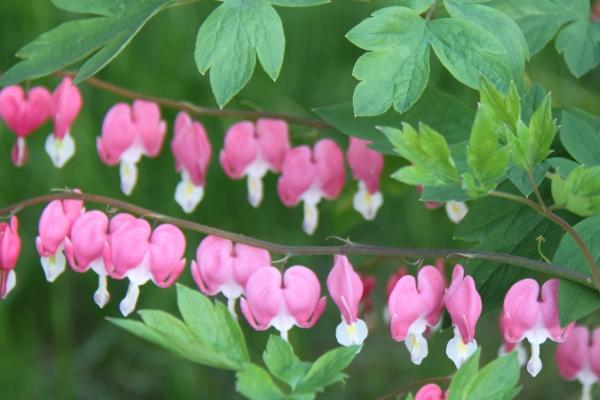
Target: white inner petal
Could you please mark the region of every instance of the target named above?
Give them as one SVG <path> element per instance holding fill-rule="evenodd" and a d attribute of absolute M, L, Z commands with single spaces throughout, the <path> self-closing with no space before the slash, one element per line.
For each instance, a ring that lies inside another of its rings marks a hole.
<path fill-rule="evenodd" d="M 49 282 L 54 282 L 60 274 L 61 275 L 65 270 L 66 264 L 66 259 L 63 253 L 64 244 L 61 244 L 54 255 L 46 257 L 43 256 L 40 258 L 42 267 L 45 274 L 46 280 Z"/>
<path fill-rule="evenodd" d="M 128 196 L 132 193 L 135 186 L 137 182 L 138 173 L 137 168 L 137 164 L 126 160 L 122 158 L 120 165 L 120 169 L 121 189 L 124 194 Z"/>
<path fill-rule="evenodd" d="M 464 362 L 477 350 L 477 344 L 476 339 L 468 343 L 464 343 L 460 334 L 459 330 L 455 326 L 454 331 L 454 337 L 447 343 L 446 352 L 447 356 L 453 361 L 457 369 L 461 367 Z"/>
<path fill-rule="evenodd" d="M 10 270 L 8 273 L 7 277 L 6 288 L 5 297 L 15 288 L 16 284 L 16 274 L 14 270 Z"/>
<path fill-rule="evenodd" d="M 16 166 L 22 166 L 25 160 L 25 153 L 26 145 L 25 138 L 21 137 L 18 137 L 16 142 L 17 146 L 17 155 Z"/>
<path fill-rule="evenodd" d="M 110 295 L 107 289 L 107 275 L 98 275 L 98 287 L 93 297 L 95 302 L 99 308 L 103 308 L 108 302 L 110 298 Z"/>
<path fill-rule="evenodd" d="M 130 282 L 126 296 L 119 304 L 120 311 L 125 317 L 135 310 L 140 291 L 139 290 L 139 286 L 134 284 L 135 283 Z"/>
<path fill-rule="evenodd" d="M 303 229 L 308 235 L 312 235 L 315 231 L 318 225 L 319 211 L 317 205 L 319 203 L 313 203 L 303 202 L 304 217 L 303 224 Z"/>
<path fill-rule="evenodd" d="M 55 137 L 53 133 L 47 136 L 45 143 L 45 150 L 50 157 L 55 167 L 61 168 L 74 156 L 76 148 L 75 143 L 71 135 L 67 132 L 63 139 Z"/>
<path fill-rule="evenodd" d="M 463 218 L 467 215 L 468 211 L 467 205 L 463 202 L 455 201 L 448 201 L 445 205 L 446 211 L 449 218 L 453 223 L 457 224 L 461 222 Z"/>
<path fill-rule="evenodd" d="M 353 205 L 354 209 L 360 213 L 365 220 L 372 220 L 376 217 L 378 210 L 383 203 L 383 197 L 380 192 L 370 193 L 365 184 L 360 180 L 358 184 L 359 188 L 355 194 L 353 200 Z"/>
<path fill-rule="evenodd" d="M 423 335 L 427 327 L 425 320 L 421 317 L 411 324 L 408 330 L 408 334 L 404 342 L 406 347 L 411 355 L 411 360 L 415 365 L 420 365 L 423 359 L 427 357 L 428 353 L 428 344 Z"/>
<path fill-rule="evenodd" d="M 247 177 L 248 199 L 249 203 L 256 209 L 261 203 L 263 198 L 263 186 L 262 177 L 259 177 L 250 175 Z"/>
<path fill-rule="evenodd" d="M 362 345 L 364 341 L 368 335 L 368 328 L 366 324 L 363 320 L 359 319 L 352 323 L 348 325 L 342 317 L 341 323 L 337 326 L 336 331 L 336 339 L 340 345 L 345 346 Z"/>
<path fill-rule="evenodd" d="M 287 341 L 288 335 L 288 331 L 297 323 L 294 317 L 290 315 L 285 306 L 282 306 L 282 308 L 278 314 L 271 320 L 270 325 L 279 331 L 282 338 Z"/>
<path fill-rule="evenodd" d="M 204 196 L 204 191 L 203 186 L 198 186 L 194 184 L 188 174 L 184 171 L 182 174 L 182 179 L 176 187 L 175 194 L 175 200 L 181 207 L 185 213 L 192 213 L 196 208 Z"/>

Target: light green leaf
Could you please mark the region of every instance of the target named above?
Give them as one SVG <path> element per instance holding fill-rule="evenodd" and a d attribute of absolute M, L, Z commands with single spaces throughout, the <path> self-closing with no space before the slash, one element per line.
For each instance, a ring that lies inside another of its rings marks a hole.
<path fill-rule="evenodd" d="M 278 14 L 267 0 L 224 0 L 223 4 L 210 14 L 198 31 L 195 49 L 195 59 L 198 70 L 204 75 L 210 68 L 210 82 L 217 102 L 221 108 L 248 83 L 253 73 L 257 56 L 264 70 L 273 80 L 277 79 L 283 62 L 285 42 L 282 24 Z"/>
<path fill-rule="evenodd" d="M 559 304 L 561 324 L 565 325 L 570 322 L 584 317 L 600 307 L 600 297 L 597 291 L 569 281 L 561 280 L 559 288 Z M 553 262 L 567 267 L 571 269 L 588 275 L 591 281 L 591 273 L 582 253 L 570 235 L 565 234 L 560 243 L 553 259 Z M 600 262 L 600 216 L 594 216 L 585 219 L 574 226 L 575 231 L 581 236 L 584 242 L 589 248 L 597 263 Z"/>
<path fill-rule="evenodd" d="M 244 369 L 236 373 L 236 391 L 251 400 L 278 400 L 286 398 L 284 395 L 279 389 L 272 380 L 267 371 L 256 365 L 249 363 L 244 366 Z"/>
<path fill-rule="evenodd" d="M 435 53 L 442 63 L 457 80 L 473 88 L 478 88 L 481 75 L 487 79 L 504 92 L 508 89 L 512 77 L 506 61 L 506 51 L 498 39 L 478 25 L 468 21 L 456 18 L 442 18 L 427 22 L 432 45 Z"/>
<path fill-rule="evenodd" d="M 298 385 L 296 392 L 321 392 L 326 387 L 330 385 L 344 380 L 346 376 L 342 371 L 351 363 L 358 353 L 359 346 L 351 346 L 349 347 L 341 347 L 331 350 L 324 354 L 315 361 L 302 381 Z"/>
<path fill-rule="evenodd" d="M 80 3 L 73 0 L 55 0 L 56 4 L 70 11 L 100 14 L 104 16 L 67 22 L 41 35 L 18 51 L 17 57 L 24 59 L 4 73 L 0 79 L 0 85 L 10 85 L 26 80 L 44 76 L 64 68 L 97 52 L 94 56 L 84 63 L 74 82 L 79 82 L 94 74 L 103 68 L 121 52 L 147 21 L 169 4 L 172 0 L 132 0 L 120 3 L 113 0 L 105 3 L 98 1 L 87 0 Z"/>
<path fill-rule="evenodd" d="M 233 320 L 227 309 L 222 303 L 217 301 L 213 302 L 205 296 L 196 290 L 191 289 L 183 285 L 177 284 L 177 301 L 179 309 L 185 322 L 196 337 L 205 342 L 220 352 L 240 368 L 245 363 L 249 361 L 249 356 L 244 337 L 237 321 Z"/>
<path fill-rule="evenodd" d="M 394 178 L 411 185 L 422 184 L 426 186 L 442 186 L 458 181 L 458 173 L 447 142 L 443 136 L 434 130 L 423 124 L 419 126 L 419 133 L 408 124 L 404 124 L 402 130 L 386 127 L 379 128 L 387 137 L 394 147 L 398 154 L 410 161 L 414 165 L 402 168 L 394 174 Z"/>
<path fill-rule="evenodd" d="M 518 361 L 517 352 L 511 352 L 509 354 L 499 357 L 482 368 L 469 383 L 465 391 L 469 395 L 464 397 L 465 400 L 501 400 L 505 399 L 507 395 L 512 395 L 515 388 L 519 380 L 520 372 L 520 366 Z"/>
<path fill-rule="evenodd" d="M 479 366 L 481 350 L 479 347 L 476 352 L 470 357 L 465 362 L 454 375 L 450 383 L 448 390 L 448 400 L 458 400 L 467 399 L 467 390 L 469 382 L 473 380 L 479 370 Z"/>
<path fill-rule="evenodd" d="M 561 120 L 560 139 L 562 144 L 572 157 L 580 163 L 587 166 L 600 165 L 600 122 L 595 117 L 577 109 L 563 111 Z"/>
<path fill-rule="evenodd" d="M 270 3 L 276 6 L 291 7 L 305 7 L 316 6 L 326 4 L 331 2 L 331 0 L 269 0 Z"/>
<path fill-rule="evenodd" d="M 497 90 L 495 86 L 482 77 L 480 84 L 480 100 L 481 104 L 489 108 L 499 120 L 504 123 L 509 130 L 515 131 L 517 123 L 520 118 L 521 110 L 520 98 L 516 87 L 512 84 L 511 84 L 507 95 L 504 95 Z M 504 140 L 504 135 L 500 137 Z"/>
<path fill-rule="evenodd" d="M 562 29 L 559 33 L 556 40 L 556 48 L 559 53 L 563 54 L 568 67 L 572 74 L 578 78 L 596 66 L 600 63 L 600 44 L 597 39 L 596 26 L 587 15 L 586 17 L 571 23 Z"/>
<path fill-rule="evenodd" d="M 562 178 L 559 174 L 554 174 L 552 178 L 552 194 L 556 204 L 565 206 L 570 211 L 581 216 L 591 216 L 600 213 L 600 166 L 596 166 L 588 168 L 580 166 L 571 171 L 566 180 Z"/>
<path fill-rule="evenodd" d="M 368 116 L 383 114 L 392 104 L 395 110 L 401 113 L 410 108 L 421 96 L 429 78 L 429 42 L 425 31 L 426 27 L 425 22 L 415 11 L 404 7 L 387 7 L 374 12 L 371 17 L 363 21 L 347 34 L 347 38 L 357 46 L 369 51 L 358 59 L 352 74 L 360 81 L 355 90 L 353 98 L 355 115 Z"/>
<path fill-rule="evenodd" d="M 302 380 L 312 365 L 306 362 L 301 361 L 296 357 L 290 344 L 278 336 L 272 334 L 269 338 L 266 348 L 263 354 L 263 359 L 270 373 L 277 378 L 289 384 L 293 391 L 301 380 Z"/>
<path fill-rule="evenodd" d="M 419 14 L 423 13 L 433 6 L 436 0 L 391 0 L 391 3 L 394 4 L 410 8 Z"/>

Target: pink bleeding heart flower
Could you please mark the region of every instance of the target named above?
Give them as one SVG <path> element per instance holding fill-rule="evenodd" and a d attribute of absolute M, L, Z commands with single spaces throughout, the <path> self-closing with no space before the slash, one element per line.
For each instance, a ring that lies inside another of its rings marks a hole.
<path fill-rule="evenodd" d="M 204 188 L 206 177 L 206 172 L 212 156 L 212 150 L 210 142 L 202 124 L 192 120 L 188 114 L 184 112 L 180 112 L 177 116 L 175 123 L 174 134 L 171 144 L 171 149 L 174 156 L 176 169 L 181 175 L 181 182 L 177 185 L 175 193 L 175 199 L 182 208 L 184 212 L 189 213 L 193 212 L 204 196 Z"/>
<path fill-rule="evenodd" d="M 75 152 L 75 143 L 70 133 L 70 128 L 80 112 L 82 105 L 82 99 L 81 94 L 77 86 L 73 84 L 71 78 L 65 76 L 53 93 L 50 104 L 50 116 L 54 123 L 54 131 L 47 138 L 45 144 L 45 149 L 56 168 L 62 168 L 73 156 Z"/>
<path fill-rule="evenodd" d="M 463 267 L 457 264 L 454 268 L 451 283 L 446 292 L 444 301 L 447 310 L 450 315 L 454 329 L 454 337 L 448 343 L 446 349 L 446 354 L 454 363 L 458 369 L 477 349 L 477 344 L 475 337 L 476 325 L 482 311 L 482 300 L 476 288 L 475 282 L 471 276 L 465 276 Z"/>
<path fill-rule="evenodd" d="M 20 253 L 21 247 L 21 240 L 18 233 L 18 220 L 16 216 L 12 216 L 9 223 L 4 222 L 0 223 L 0 298 L 5 299 L 10 291 L 16 286 L 16 275 L 14 270 L 16 266 Z"/>
<path fill-rule="evenodd" d="M 358 180 L 358 190 L 354 196 L 353 201 L 354 209 L 360 213 L 367 220 L 373 220 L 377 213 L 383 202 L 383 197 L 379 189 L 380 178 L 383 168 L 384 162 L 384 158 L 382 154 L 368 147 L 369 141 L 350 136 L 349 147 L 347 153 L 347 157 L 354 179 Z"/>
<path fill-rule="evenodd" d="M 249 277 L 260 268 L 272 266 L 269 251 L 244 244 L 233 244 L 230 240 L 211 235 L 202 240 L 197 250 L 196 260 L 192 262 L 191 268 L 193 277 L 199 289 L 205 294 L 211 296 L 221 293 L 228 299 L 228 307 L 231 314 L 236 318 L 235 307 L 236 299 L 245 293 L 245 288 Z"/>
<path fill-rule="evenodd" d="M 150 263 L 149 267 L 153 282 L 158 286 L 162 288 L 170 287 L 181 274 L 185 266 L 186 261 L 184 257 L 186 242 L 183 232 L 177 227 L 171 224 L 162 224 L 155 228 L 150 239 Z"/>
<path fill-rule="evenodd" d="M 251 326 L 257 330 L 265 330 L 272 326 L 280 332 L 282 338 L 287 340 L 288 332 L 293 326 L 308 328 L 314 326 L 324 310 L 326 303 L 326 297 L 320 297 L 321 286 L 317 277 L 309 268 L 301 266 L 294 266 L 287 269 L 283 275 L 279 270 L 273 267 L 260 268 L 249 277 L 245 290 L 245 297 L 241 301 L 241 310 Z"/>
<path fill-rule="evenodd" d="M 359 304 L 363 294 L 363 284 L 359 274 L 355 272 L 347 257 L 342 255 L 336 255 L 334 258 L 334 265 L 327 278 L 327 285 L 330 296 L 341 312 L 342 322 L 336 327 L 336 338 L 339 344 L 343 346 L 362 345 L 368 334 L 368 328 L 365 322 L 358 318 Z"/>
<path fill-rule="evenodd" d="M 26 95 L 20 86 L 15 85 L 6 87 L 0 91 L 0 115 L 10 129 L 14 132 L 17 137 L 17 141 L 13 147 L 11 153 L 11 158 L 14 165 L 18 167 L 23 166 L 27 159 L 27 151 L 25 139 L 28 136 L 46 122 L 49 117 L 50 111 L 51 96 L 47 89 L 40 87 L 35 87 L 29 90 Z"/>
<path fill-rule="evenodd" d="M 436 209 L 443 206 L 444 204 L 443 202 L 429 201 L 424 201 L 424 204 L 427 209 Z M 421 185 L 417 185 L 416 187 L 417 193 L 422 194 L 424 189 L 425 188 Z"/>
<path fill-rule="evenodd" d="M 83 201 L 79 200 L 54 200 L 48 204 L 42 213 L 38 226 L 39 234 L 36 239 L 36 246 L 41 259 L 42 267 L 48 282 L 54 282 L 58 276 L 64 272 L 66 265 L 66 259 L 63 252 L 65 241 L 69 235 L 73 224 L 83 210 Z"/>
<path fill-rule="evenodd" d="M 303 229 L 308 235 L 313 234 L 318 224 L 318 204 L 322 198 L 335 199 L 341 194 L 345 182 L 344 156 L 338 145 L 330 139 L 322 139 L 316 143 L 312 152 L 309 146 L 300 146 L 289 150 L 284 159 L 281 176 L 278 182 L 278 189 L 279 195 L 285 206 L 292 207 L 302 201 L 304 205 L 304 216 Z"/>
<path fill-rule="evenodd" d="M 559 343 L 565 340 L 574 324 L 570 324 L 564 330 L 560 325 L 558 303 L 558 293 L 559 281 L 555 279 L 547 280 L 540 290 L 539 284 L 534 279 L 523 279 L 514 284 L 508 291 L 505 297 L 501 316 L 504 340 L 511 343 L 517 343 L 527 339 L 531 345 L 531 356 L 527 364 L 527 371 L 534 377 L 542 370 L 542 362 L 540 358 L 540 345 L 549 339 Z"/>
<path fill-rule="evenodd" d="M 101 136 L 97 140 L 97 147 L 100 158 L 107 165 L 113 165 L 120 164 L 121 189 L 126 196 L 131 194 L 137 182 L 137 164 L 143 156 L 154 157 L 159 154 L 166 132 L 167 127 L 165 121 L 161 120 L 160 109 L 156 103 L 142 100 L 135 100 L 132 107 L 125 103 L 117 103 L 109 110 L 104 119 Z"/>
<path fill-rule="evenodd" d="M 369 275 L 364 274 L 359 272 L 359 276 L 363 285 L 363 292 L 359 303 L 361 310 L 361 314 L 364 316 L 370 315 L 373 311 L 374 307 L 374 302 L 372 296 L 375 288 L 377 284 L 377 280 L 375 276 Z"/>
<path fill-rule="evenodd" d="M 438 385 L 432 383 L 424 385 L 416 394 L 415 400 L 445 400 L 447 397 L 447 393 L 444 393 Z"/>
<path fill-rule="evenodd" d="M 226 133 L 223 149 L 220 154 L 220 162 L 226 174 L 233 179 L 240 179 L 247 176 L 248 196 L 249 203 L 254 207 L 259 207 L 263 197 L 263 188 L 262 179 L 268 171 L 277 172 L 281 170 L 286 152 L 290 149 L 288 127 L 286 121 L 274 119 L 258 119 L 255 125 L 248 121 L 239 122 L 231 126 Z"/>
<path fill-rule="evenodd" d="M 498 354 L 499 357 L 503 356 L 512 352 L 516 351 L 518 361 L 520 366 L 523 367 L 527 362 L 527 356 L 526 351 L 523 346 L 521 342 L 517 343 L 510 343 L 503 339 L 502 344 L 499 349 Z M 504 320 L 500 314 L 499 322 L 500 332 L 504 332 L 505 329 L 504 324 Z"/>
<path fill-rule="evenodd" d="M 427 341 L 424 337 L 427 328 L 435 327 L 439 322 L 441 317 L 445 287 L 443 278 L 439 271 L 433 266 L 425 266 L 419 270 L 417 279 L 410 275 L 402 276 L 395 285 L 388 299 L 388 311 L 392 338 L 399 342 L 403 341 L 411 355 L 411 361 L 418 366 L 428 354 L 428 346 Z"/>
<path fill-rule="evenodd" d="M 110 296 L 107 287 L 107 280 L 108 272 L 104 261 L 110 256 L 110 250 L 108 240 L 108 233 L 109 221 L 107 216 L 103 212 L 96 210 L 83 212 L 73 224 L 70 231 L 70 235 L 65 238 L 64 243 L 64 250 L 67 258 L 72 269 L 79 273 L 83 273 L 90 269 L 94 271 L 98 277 L 98 287 L 93 296 L 95 302 L 101 309 L 108 303 Z"/>
<path fill-rule="evenodd" d="M 581 326 L 574 326 L 565 341 L 558 344 L 556 352 L 556 362 L 560 374 L 564 379 L 569 380 L 577 379 L 582 385 L 583 388 L 581 400 L 592 400 L 591 390 L 593 385 L 600 379 L 600 328 L 595 329 L 591 336 L 587 327 Z"/>
<path fill-rule="evenodd" d="M 128 214 L 123 213 L 117 215 L 111 219 L 109 227 L 109 243 L 110 253 L 104 255 L 104 260 L 109 276 L 114 279 L 128 278 L 130 282 L 126 296 L 119 305 L 121 313 L 126 317 L 135 309 L 139 295 L 139 287 L 152 278 L 150 267 L 150 244 L 151 228 L 147 221 L 136 218 Z"/>

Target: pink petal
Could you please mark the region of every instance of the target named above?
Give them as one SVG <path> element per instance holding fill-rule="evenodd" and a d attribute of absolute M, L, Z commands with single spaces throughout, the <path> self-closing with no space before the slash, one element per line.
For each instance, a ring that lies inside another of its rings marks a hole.
<path fill-rule="evenodd" d="M 313 314 L 319 314 L 324 306 L 323 301 L 320 297 L 321 287 L 318 279 L 315 273 L 311 270 L 303 266 L 292 266 L 286 270 L 283 277 L 284 285 L 283 293 L 288 312 L 292 315 L 299 325 L 305 327 L 313 326 L 317 318 L 313 318 Z M 254 274 L 250 279 L 254 278 Z"/>
<path fill-rule="evenodd" d="M 588 329 L 583 326 L 575 326 L 572 330 L 568 338 L 563 342 L 558 344 L 556 352 L 556 362 L 560 373 L 562 377 L 568 380 L 572 380 L 576 378 L 577 375 L 586 365 L 588 357 L 588 348 L 590 337 Z"/>
<path fill-rule="evenodd" d="M 368 147 L 369 141 L 350 136 L 349 147 L 347 153 L 347 157 L 354 179 L 363 181 L 370 193 L 376 193 L 379 189 L 379 183 L 384 163 L 384 159 L 382 154 Z"/>
<path fill-rule="evenodd" d="M 432 383 L 423 386 L 420 390 L 416 393 L 415 400 L 443 400 L 446 398 L 444 393 L 443 393 L 441 388 L 437 385 Z"/>
<path fill-rule="evenodd" d="M 171 286 L 181 273 L 185 264 L 185 260 L 184 256 L 186 245 L 185 236 L 178 227 L 170 224 L 163 224 L 155 228 L 150 239 L 150 271 L 153 277 L 153 281 L 159 286 L 165 288 Z"/>
<path fill-rule="evenodd" d="M 358 318 L 358 306 L 363 294 L 363 284 L 361 278 L 354 270 L 347 257 L 342 255 L 336 255 L 334 258 L 334 265 L 327 278 L 327 285 L 330 296 L 339 309 L 347 324 L 355 322 Z"/>
<path fill-rule="evenodd" d="M 474 281 L 471 276 L 464 277 L 464 271 L 462 266 L 457 264 L 453 270 L 452 281 L 446 293 L 445 300 L 445 305 L 452 319 L 453 324 L 458 328 L 464 343 L 469 343 L 474 339 L 476 325 L 482 311 L 482 302 Z"/>
<path fill-rule="evenodd" d="M 43 124 L 45 123 L 49 116 L 50 111 L 51 95 L 44 87 L 35 87 L 29 90 L 26 97 L 23 89 L 19 86 L 9 86 L 0 91 L 0 115 L 10 129 L 19 137 L 24 137 L 29 135 Z"/>
<path fill-rule="evenodd" d="M 9 223 L 4 222 L 0 223 L 0 270 L 8 271 L 15 268 L 20 254 L 21 246 L 21 240 L 18 233 L 18 220 L 16 216 L 12 216 Z"/>
<path fill-rule="evenodd" d="M 588 354 L 590 367 L 598 379 L 600 380 L 600 328 L 595 328 L 591 336 L 592 336 L 591 343 L 589 347 L 589 352 Z"/>
<path fill-rule="evenodd" d="M 322 139 L 315 144 L 314 151 L 314 161 L 316 165 L 316 178 L 321 189 L 325 197 L 329 199 L 335 199 L 341 194 L 345 181 L 344 157 L 343 153 L 337 143 L 329 139 Z"/>
<path fill-rule="evenodd" d="M 386 288 L 385 292 L 388 299 L 390 295 L 399 279 L 408 274 L 407 273 L 406 267 L 402 266 L 400 266 L 396 272 L 389 277 L 387 282 L 386 284 Z"/>
<path fill-rule="evenodd" d="M 390 326 L 392 338 L 397 341 L 402 341 L 406 339 L 410 326 L 421 316 L 423 309 L 423 302 L 417 290 L 415 277 L 407 275 L 399 279 L 395 285 L 388 299 L 388 311 L 390 318 Z"/>
<path fill-rule="evenodd" d="M 110 262 L 107 267 L 110 277 L 117 279 L 122 279 L 128 271 L 140 265 L 148 252 L 149 248 L 149 240 L 151 232 L 151 228 L 147 221 L 138 218 L 131 221 L 124 222 L 119 224 L 115 231 L 111 225 L 111 232 L 109 236 L 110 256 Z"/>
<path fill-rule="evenodd" d="M 282 169 L 282 174 L 279 179 L 278 184 L 278 193 L 284 205 L 291 207 L 298 203 L 302 194 L 310 188 L 313 183 L 313 179 L 316 174 L 316 168 L 311 160 L 311 149 L 307 146 L 300 146 L 290 149 L 286 154 Z"/>
<path fill-rule="evenodd" d="M 191 120 L 187 113 L 181 112 L 176 117 L 174 137 L 171 143 L 171 149 L 175 159 L 177 171 L 185 170 L 190 176 L 194 184 L 200 186 L 204 185 L 207 170 L 212 154 L 212 150 L 211 145 L 202 124 Z"/>
<path fill-rule="evenodd" d="M 40 256 L 48 257 L 53 255 L 57 252 L 58 248 L 64 241 L 70 231 L 71 225 L 69 220 L 65 214 L 61 200 L 54 200 L 48 204 L 42 213 L 38 226 L 39 235 L 36 241 L 37 249 Z"/>
<path fill-rule="evenodd" d="M 233 260 L 233 275 L 234 279 L 241 287 L 245 287 L 250 276 L 260 268 L 271 266 L 271 257 L 268 251 L 263 249 L 243 244 L 235 244 L 235 256 Z"/>
<path fill-rule="evenodd" d="M 92 211 L 84 212 L 74 223 L 71 229 L 70 236 L 65 243 L 65 252 L 72 268 L 78 272 L 84 272 L 88 269 L 91 262 L 102 257 L 108 238 L 107 233 L 109 222 L 107 216 L 101 211 L 94 210 Z"/>
<path fill-rule="evenodd" d="M 74 121 L 77 117 L 82 107 L 82 98 L 79 90 L 76 85 L 73 85 L 72 81 L 69 77 L 65 77 L 58 86 L 53 93 L 52 96 L 50 111 L 51 116 L 54 121 L 54 135 L 61 139 L 66 135 Z"/>
<path fill-rule="evenodd" d="M 121 155 L 134 143 L 136 136 L 136 128 L 132 118 L 131 109 L 129 105 L 125 103 L 117 103 L 109 110 L 104 119 L 102 127 L 102 135 L 97 140 L 97 147 L 100 158 L 106 165 L 115 165 L 119 163 Z"/>
<path fill-rule="evenodd" d="M 251 325 L 256 329 L 262 330 L 267 328 L 270 324 L 273 318 L 278 315 L 282 307 L 284 299 L 283 291 L 281 288 L 282 277 L 280 271 L 273 267 L 259 268 L 248 280 L 245 291 L 246 299 L 241 301 L 242 311 Z"/>
<path fill-rule="evenodd" d="M 196 256 L 196 265 L 194 278 L 200 290 L 207 295 L 214 295 L 219 292 L 221 285 L 233 279 L 233 259 L 232 261 L 233 246 L 231 241 L 226 239 L 211 235 L 204 238 L 197 249 Z"/>
<path fill-rule="evenodd" d="M 515 283 L 508 291 L 505 297 L 503 307 L 503 313 L 504 339 L 508 342 L 516 343 L 522 340 L 527 331 L 535 327 L 537 323 L 540 310 L 538 301 L 539 291 L 539 285 L 534 279 L 524 279 Z"/>
<path fill-rule="evenodd" d="M 254 131 L 254 125 L 248 121 L 244 121 L 232 125 L 228 130 L 225 136 L 223 149 L 220 154 L 220 162 L 226 174 L 233 179 L 240 179 L 245 175 L 246 169 L 257 157 L 259 149 L 257 140 Z"/>
<path fill-rule="evenodd" d="M 256 132 L 261 151 L 267 162 L 270 164 L 273 171 L 277 172 L 281 171 L 286 153 L 290 148 L 288 125 L 285 120 L 260 118 L 256 122 Z"/>
<path fill-rule="evenodd" d="M 143 100 L 137 100 L 133 102 L 132 111 L 134 123 L 142 144 L 145 150 L 145 154 L 150 157 L 154 157 L 159 154 L 165 137 L 167 127 L 165 121 L 161 120 L 161 114 L 160 109 L 157 103 Z"/>
<path fill-rule="evenodd" d="M 572 328 L 572 325 L 568 326 L 563 330 L 560 325 L 558 299 L 559 280 L 555 279 L 550 279 L 543 284 L 541 291 L 541 299 L 539 303 L 541 317 L 543 326 L 547 329 L 552 340 L 559 342 L 565 339 Z"/>
<path fill-rule="evenodd" d="M 430 326 L 435 326 L 440 319 L 444 303 L 445 282 L 443 277 L 438 269 L 432 266 L 425 266 L 419 270 L 418 277 L 418 291 L 421 298 L 423 310 L 423 315 Z"/>

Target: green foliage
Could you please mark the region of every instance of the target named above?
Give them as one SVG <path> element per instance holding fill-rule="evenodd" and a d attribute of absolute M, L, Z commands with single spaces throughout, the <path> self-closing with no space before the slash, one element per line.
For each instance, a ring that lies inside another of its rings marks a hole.
<path fill-rule="evenodd" d="M 96 17 L 77 20 L 64 23 L 40 36 L 32 42 L 23 47 L 16 55 L 23 60 L 4 73 L 0 79 L 0 85 L 8 85 L 47 75 L 87 58 L 78 71 L 75 82 L 82 81 L 98 72 L 114 59 L 129 43 L 132 39 L 149 20 L 168 5 L 173 4 L 175 0 L 129 0 L 124 2 L 97 0 L 76 1 L 72 0 L 54 0 L 55 6 L 71 12 L 99 15 Z"/>
<path fill-rule="evenodd" d="M 562 178 L 559 174 L 553 174 L 552 179 L 552 195 L 556 204 L 564 207 L 576 214 L 582 216 L 592 216 L 600 213 L 600 166 L 588 168 L 580 166 L 571 171 L 566 179 Z"/>
<path fill-rule="evenodd" d="M 494 113 L 497 120 L 501 123 L 503 123 L 510 132 L 514 132 L 521 115 L 521 105 L 519 95 L 517 89 L 514 85 L 511 85 L 506 96 L 499 92 L 490 82 L 485 79 L 481 79 L 480 86 L 480 101 L 482 105 L 487 107 L 490 112 Z M 506 140 L 504 135 L 502 139 Z"/>
<path fill-rule="evenodd" d="M 302 362 L 294 353 L 290 344 L 279 336 L 271 335 L 268 342 L 265 350 L 263 354 L 263 360 L 269 371 L 273 376 L 289 385 L 293 391 L 306 375 L 311 366 L 309 362 Z"/>
<path fill-rule="evenodd" d="M 516 352 L 499 357 L 479 370 L 480 350 L 479 348 L 476 353 L 467 360 L 455 374 L 450 384 L 448 395 L 448 400 L 472 400 L 495 399 L 502 400 L 515 398 L 519 391 L 516 385 L 518 384 L 520 373 L 520 368 Z"/>
<path fill-rule="evenodd" d="M 512 17 L 520 27 L 524 34 L 532 54 L 538 53 L 557 33 L 556 48 L 558 52 L 562 53 L 571 72 L 578 77 L 586 73 L 600 63 L 600 45 L 599 24 L 590 20 L 590 4 L 588 0 L 492 0 L 492 5 Z"/>
<path fill-rule="evenodd" d="M 185 358 L 197 363 L 217 368 L 236 370 L 240 370 L 249 360 L 246 344 L 238 323 L 231 316 L 224 305 L 219 302 L 212 302 L 200 293 L 179 284 L 177 288 L 179 309 L 183 317 L 183 321 L 165 312 L 149 310 L 140 311 L 143 322 L 123 319 L 110 319 L 113 323 L 146 340 L 168 349 Z"/>
<path fill-rule="evenodd" d="M 446 1 L 446 7 L 453 17 L 427 20 L 418 15 L 431 3 L 411 4 L 414 8 L 400 7 L 389 7 L 378 10 L 351 30 L 346 37 L 355 45 L 367 51 L 355 64 L 354 75 L 361 82 L 356 86 L 353 99 L 355 115 L 378 115 L 384 113 L 392 104 L 397 112 L 403 112 L 410 108 L 422 94 L 429 78 L 429 49 L 430 45 L 441 62 L 456 79 L 473 88 L 478 88 L 481 75 L 504 91 L 512 78 L 521 81 L 527 49 L 523 37 L 515 23 L 499 11 L 483 5 Z M 516 42 L 520 53 L 516 56 L 507 49 L 513 50 Z"/>
<path fill-rule="evenodd" d="M 285 398 L 284 394 L 281 391 L 275 384 L 267 371 L 256 365 L 249 363 L 244 366 L 244 369 L 236 373 L 236 390 L 250 400 L 280 400 Z"/>
<path fill-rule="evenodd" d="M 560 317 L 562 325 L 586 316 L 595 310 L 600 306 L 600 298 L 597 291 L 569 281 L 561 280 L 559 291 L 559 301 Z M 554 257 L 553 262 L 567 267 L 571 269 L 582 273 L 588 275 L 591 281 L 591 274 L 588 266 L 579 248 L 570 235 L 565 235 L 561 241 Z M 600 261 L 600 216 L 594 216 L 585 219 L 574 226 L 575 230 L 581 237 L 590 250 L 597 263 Z"/>
<path fill-rule="evenodd" d="M 447 142 L 443 136 L 426 125 L 421 124 L 418 131 L 408 124 L 403 124 L 402 130 L 388 127 L 380 128 L 394 147 L 398 154 L 410 161 L 413 165 L 402 168 L 394 173 L 393 178 L 401 182 L 413 185 L 424 184 L 422 185 L 440 186 L 459 181 L 458 173 Z"/>
<path fill-rule="evenodd" d="M 580 163 L 587 166 L 600 165 L 600 122 L 594 117 L 580 110 L 574 109 L 572 110 L 564 110 L 562 113 L 560 135 L 559 133 L 561 143 L 573 158 Z"/>

